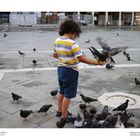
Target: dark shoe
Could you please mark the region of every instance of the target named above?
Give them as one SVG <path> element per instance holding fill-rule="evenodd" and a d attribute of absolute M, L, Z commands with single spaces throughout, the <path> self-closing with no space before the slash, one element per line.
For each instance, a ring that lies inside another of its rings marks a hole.
<path fill-rule="evenodd" d="M 57 110 L 56 115 L 57 117 L 61 117 L 62 113 L 63 112 L 58 112 Z M 68 116 L 71 116 L 72 114 L 72 112 L 71 114 L 68 110 Z"/>
<path fill-rule="evenodd" d="M 57 110 L 56 115 L 57 117 L 61 117 L 62 113 L 63 112 L 58 112 Z"/>
<path fill-rule="evenodd" d="M 59 128 L 63 128 L 66 122 L 66 118 L 61 118 L 60 121 L 56 122 L 56 126 Z"/>

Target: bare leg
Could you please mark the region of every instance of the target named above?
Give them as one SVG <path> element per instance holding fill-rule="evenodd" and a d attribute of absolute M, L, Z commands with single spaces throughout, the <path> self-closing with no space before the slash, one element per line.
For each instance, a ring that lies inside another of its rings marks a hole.
<path fill-rule="evenodd" d="M 63 95 L 59 93 L 58 98 L 58 112 L 62 112 L 62 104 L 64 96 Z"/>
<path fill-rule="evenodd" d="M 67 98 L 64 97 L 62 105 L 62 116 L 63 118 L 67 118 L 68 109 L 71 101 L 71 99 Z"/>

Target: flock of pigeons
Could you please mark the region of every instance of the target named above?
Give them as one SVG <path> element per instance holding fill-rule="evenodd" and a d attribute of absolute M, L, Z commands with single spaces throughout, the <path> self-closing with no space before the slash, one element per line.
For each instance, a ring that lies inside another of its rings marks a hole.
<path fill-rule="evenodd" d="M 116 64 L 115 63 L 113 56 L 114 56 L 122 52 L 125 57 L 126 57 L 127 61 L 131 61 L 130 54 L 126 52 L 126 49 L 128 49 L 128 47 L 121 47 L 111 48 L 105 40 L 101 37 L 97 37 L 96 40 L 98 42 L 102 49 L 102 52 L 99 51 L 94 47 L 93 46 L 89 47 L 90 52 L 91 52 L 95 59 L 102 61 L 108 61 L 108 64 L 106 64 L 106 68 L 109 69 L 111 69 L 116 66 L 112 65 L 112 64 Z M 85 41 L 85 43 L 89 43 L 90 42 L 90 38 L 89 40 Z"/>
<path fill-rule="evenodd" d="M 129 123 L 129 119 L 132 117 L 135 117 L 135 114 L 128 111 L 127 108 L 129 104 L 129 100 L 127 100 L 123 103 L 109 112 L 109 108 L 106 104 L 103 108 L 100 114 L 96 108 L 90 105 L 91 102 L 95 102 L 99 100 L 98 99 L 89 97 L 82 94 L 80 94 L 81 98 L 84 103 L 81 103 L 79 104 L 79 108 L 83 116 L 82 118 L 80 115 L 80 113 L 77 113 L 77 116 L 75 116 L 70 113 L 70 115 L 68 115 L 67 122 L 68 123 L 72 123 L 74 128 L 124 128 L 135 127 L 133 123 Z M 38 111 L 28 110 L 20 110 L 20 116 L 26 120 L 28 116 L 32 114 L 33 113 L 45 113 L 46 116 L 46 114 L 51 107 L 53 107 L 53 105 L 51 104 L 45 104 L 47 105 L 43 105 Z M 12 96 L 13 102 L 18 103 L 18 101 L 23 97 L 19 95 L 12 92 L 11 94 Z M 58 95 L 59 90 L 53 90 L 50 92 L 50 96 L 54 97 Z M 136 78 L 135 77 L 135 82 L 136 86 L 140 86 L 140 81 Z M 88 108 L 89 107 L 91 108 Z"/>

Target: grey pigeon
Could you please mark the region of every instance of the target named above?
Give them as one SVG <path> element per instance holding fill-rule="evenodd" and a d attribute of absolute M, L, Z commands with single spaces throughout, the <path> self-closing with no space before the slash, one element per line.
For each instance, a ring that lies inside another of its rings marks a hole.
<path fill-rule="evenodd" d="M 33 114 L 33 111 L 31 110 L 20 110 L 20 115 L 21 117 L 26 119 L 32 112 Z"/>
<path fill-rule="evenodd" d="M 3 37 L 7 37 L 8 36 L 5 32 Z"/>
<path fill-rule="evenodd" d="M 36 52 L 36 48 L 33 48 L 33 51 Z"/>
<path fill-rule="evenodd" d="M 33 59 L 32 63 L 33 63 L 34 66 L 37 65 L 37 60 Z"/>
<path fill-rule="evenodd" d="M 106 64 L 105 68 L 106 66 L 106 69 L 110 69 L 109 70 L 113 68 L 114 67 L 116 66 L 110 64 Z"/>
<path fill-rule="evenodd" d="M 78 113 L 75 121 L 74 122 L 74 127 L 77 128 L 82 128 L 82 123 L 83 125 L 82 119 L 79 113 Z"/>
<path fill-rule="evenodd" d="M 89 43 L 90 42 L 90 38 L 89 40 L 85 41 L 85 43 Z"/>
<path fill-rule="evenodd" d="M 50 108 L 51 106 L 52 108 L 52 104 L 48 104 L 50 105 L 44 105 L 40 108 L 38 112 L 41 113 L 46 113 Z"/>
<path fill-rule="evenodd" d="M 135 77 L 135 82 L 136 86 L 139 85 L 140 85 L 140 81 Z"/>
<path fill-rule="evenodd" d="M 13 101 L 17 101 L 21 98 L 23 98 L 21 96 L 16 94 L 12 92 L 11 94 L 12 96 Z"/>
<path fill-rule="evenodd" d="M 51 96 L 56 96 L 58 94 L 58 90 L 52 90 L 50 93 Z"/>
<path fill-rule="evenodd" d="M 98 101 L 99 100 L 86 96 L 85 96 L 82 94 L 80 94 L 80 95 L 82 99 L 85 103 L 89 103 L 90 105 L 90 102 Z"/>
<path fill-rule="evenodd" d="M 24 53 L 19 50 L 18 49 L 18 54 L 19 52 L 20 56 L 24 56 L 26 54 Z"/>
<path fill-rule="evenodd" d="M 115 111 L 125 111 L 127 109 L 129 100 L 127 98 L 126 102 L 120 105 L 114 109 L 112 110 Z"/>
<path fill-rule="evenodd" d="M 85 104 L 79 104 L 79 108 L 82 110 L 87 108 L 87 105 Z"/>
<path fill-rule="evenodd" d="M 92 114 L 96 114 L 97 113 L 97 109 L 95 107 L 91 107 L 89 110 L 89 113 Z"/>

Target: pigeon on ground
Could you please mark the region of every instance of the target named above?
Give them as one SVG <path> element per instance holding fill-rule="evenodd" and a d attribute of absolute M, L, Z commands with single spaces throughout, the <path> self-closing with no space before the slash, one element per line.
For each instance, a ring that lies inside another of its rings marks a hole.
<path fill-rule="evenodd" d="M 86 96 L 85 96 L 82 94 L 80 94 L 81 97 L 84 102 L 90 104 L 90 102 L 97 101 L 99 100 Z"/>
<path fill-rule="evenodd" d="M 82 128 L 82 126 L 83 122 L 81 117 L 79 113 L 78 113 L 75 121 L 74 122 L 74 127 L 77 128 Z"/>
<path fill-rule="evenodd" d="M 52 104 L 48 104 L 50 105 L 44 105 L 39 109 L 38 113 L 45 113 L 46 115 L 46 113 L 50 108 L 51 106 L 52 108 Z"/>
<path fill-rule="evenodd" d="M 126 102 L 118 106 L 117 108 L 113 109 L 113 111 L 125 111 L 127 109 L 129 100 L 127 98 Z"/>
<path fill-rule="evenodd" d="M 17 101 L 21 98 L 23 98 L 21 96 L 16 94 L 12 92 L 11 94 L 12 96 L 13 101 Z"/>
<path fill-rule="evenodd" d="M 132 113 L 125 110 L 124 112 L 121 113 L 120 115 L 121 115 L 121 120 L 124 125 L 127 128 L 127 127 L 130 127 L 130 124 L 128 124 L 128 121 L 131 117 L 134 117 L 135 115 L 134 113 Z M 131 126 L 132 126 L 132 125 Z"/>
<path fill-rule="evenodd" d="M 130 61 L 131 61 L 130 54 L 128 52 L 126 55 L 127 60 Z"/>
<path fill-rule="evenodd" d="M 116 33 L 116 36 L 119 36 L 119 33 Z"/>
<path fill-rule="evenodd" d="M 135 82 L 136 86 L 139 85 L 140 85 L 140 81 L 135 77 Z"/>
<path fill-rule="evenodd" d="M 89 110 L 90 115 L 91 114 L 95 114 L 94 115 L 97 113 L 97 109 L 95 107 L 91 107 Z"/>
<path fill-rule="evenodd" d="M 58 94 L 58 90 L 52 90 L 50 93 L 51 96 L 56 96 Z"/>
<path fill-rule="evenodd" d="M 36 52 L 36 48 L 33 48 L 33 51 Z"/>
<path fill-rule="evenodd" d="M 21 117 L 26 119 L 32 112 L 33 114 L 33 111 L 31 110 L 20 110 L 20 115 Z"/>
<path fill-rule="evenodd" d="M 32 62 L 35 67 L 37 64 L 37 60 L 36 61 L 34 58 Z"/>
<path fill-rule="evenodd" d="M 106 66 L 106 69 L 110 69 L 109 70 L 113 68 L 114 67 L 116 66 L 112 65 L 109 63 L 110 64 L 106 64 L 105 68 Z"/>
<path fill-rule="evenodd" d="M 89 40 L 85 41 L 85 43 L 89 43 L 90 42 L 90 38 Z"/>
<path fill-rule="evenodd" d="M 126 53 L 127 54 L 125 50 L 123 52 L 124 57 L 125 55 L 126 57 Z"/>
<path fill-rule="evenodd" d="M 7 37 L 8 36 L 5 32 L 3 37 Z"/>
<path fill-rule="evenodd" d="M 125 127 L 121 120 L 121 115 L 118 114 L 117 119 L 117 123 L 115 124 L 115 128 L 125 128 Z"/>
<path fill-rule="evenodd" d="M 117 122 L 117 115 L 111 115 L 107 116 L 107 117 L 104 122 L 103 125 L 104 128 L 115 128 L 115 126 Z"/>
<path fill-rule="evenodd" d="M 79 104 L 79 108 L 82 110 L 86 109 L 87 107 L 87 105 L 85 104 Z"/>
<path fill-rule="evenodd" d="M 20 56 L 24 56 L 26 54 L 24 53 L 19 50 L 18 49 L 18 54 L 19 52 Z"/>

